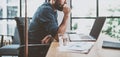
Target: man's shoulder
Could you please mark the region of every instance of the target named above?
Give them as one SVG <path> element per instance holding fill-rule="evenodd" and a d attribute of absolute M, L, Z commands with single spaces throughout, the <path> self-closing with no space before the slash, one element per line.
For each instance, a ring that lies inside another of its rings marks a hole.
<path fill-rule="evenodd" d="M 45 3 L 42 5 L 42 9 L 45 11 L 53 11 L 52 7 L 49 3 Z"/>

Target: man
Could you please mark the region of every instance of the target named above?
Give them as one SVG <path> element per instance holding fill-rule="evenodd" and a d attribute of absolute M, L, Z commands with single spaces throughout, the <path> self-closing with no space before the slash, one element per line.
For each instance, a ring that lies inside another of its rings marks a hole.
<path fill-rule="evenodd" d="M 49 2 L 48 3 L 44 3 L 43 5 L 39 7 L 34 15 L 31 23 L 29 27 L 29 42 L 32 43 L 47 43 L 47 39 L 50 37 L 47 35 L 50 35 L 56 39 L 58 41 L 57 33 L 58 34 L 59 33 L 64 34 L 64 33 L 66 29 L 68 17 L 69 17 L 70 9 L 66 4 L 66 0 L 49 0 Z M 59 25 L 61 26 L 58 26 L 57 15 L 57 10 L 62 11 L 64 14 L 63 20 L 61 24 Z"/>
<path fill-rule="evenodd" d="M 51 37 L 51 36 L 58 41 L 58 39 L 57 34 L 59 33 L 64 34 L 66 29 L 68 19 L 70 11 L 70 9 L 66 4 L 66 0 L 49 0 L 49 2 L 47 3 L 45 3 L 38 8 L 33 17 L 29 27 L 29 43 L 36 44 L 42 44 L 40 43 L 44 44 L 48 43 L 48 41 Z M 61 24 L 59 25 L 61 26 L 58 26 L 57 15 L 58 17 L 57 13 L 57 9 L 58 10 L 64 13 L 64 16 Z M 39 56 L 39 53 L 37 56 L 33 56 L 35 57 Z M 34 53 L 35 53 L 37 52 L 32 52 Z M 29 51 L 31 52 L 33 51 Z M 37 51 L 37 48 L 36 49 Z M 39 48 L 38 49 L 39 51 Z"/>

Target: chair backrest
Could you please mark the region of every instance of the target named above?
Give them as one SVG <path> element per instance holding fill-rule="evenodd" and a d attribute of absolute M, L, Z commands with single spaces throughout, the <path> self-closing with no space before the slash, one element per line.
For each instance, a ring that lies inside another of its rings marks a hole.
<path fill-rule="evenodd" d="M 96 39 L 97 39 L 101 31 L 106 19 L 106 17 L 100 17 L 96 18 L 96 19 L 91 30 L 90 35 Z"/>
<path fill-rule="evenodd" d="M 16 22 L 18 30 L 19 35 L 20 39 L 19 37 L 20 41 L 20 44 L 23 45 L 24 43 L 24 18 L 20 17 L 15 17 Z"/>
<path fill-rule="evenodd" d="M 23 45 L 24 45 L 24 41 L 25 43 L 24 38 L 24 33 L 25 21 L 24 22 L 25 18 L 26 17 L 15 17 L 15 20 L 17 25 L 19 36 L 20 44 Z M 32 18 L 28 18 L 28 27 L 30 23 L 30 19 Z"/>
<path fill-rule="evenodd" d="M 15 30 L 14 35 L 12 39 L 13 40 L 12 44 L 20 44 L 20 39 L 18 31 L 18 28 L 16 26 Z"/>

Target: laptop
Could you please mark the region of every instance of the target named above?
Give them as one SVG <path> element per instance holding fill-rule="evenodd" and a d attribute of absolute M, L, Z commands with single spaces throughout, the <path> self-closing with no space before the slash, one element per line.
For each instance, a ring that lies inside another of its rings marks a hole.
<path fill-rule="evenodd" d="M 95 21 L 89 35 L 81 34 L 72 33 L 68 33 L 69 39 L 71 42 L 75 42 L 84 41 L 96 41 L 97 40 L 103 26 L 106 19 L 105 17 L 98 17 Z"/>

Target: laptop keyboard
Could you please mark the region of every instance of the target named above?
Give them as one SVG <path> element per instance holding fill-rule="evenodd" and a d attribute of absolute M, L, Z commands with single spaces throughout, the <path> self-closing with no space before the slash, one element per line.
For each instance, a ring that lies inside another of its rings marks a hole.
<path fill-rule="evenodd" d="M 82 36 L 79 38 L 84 39 L 93 39 L 89 36 L 86 35 Z"/>
<path fill-rule="evenodd" d="M 87 35 L 75 34 L 69 34 L 70 40 L 93 40 L 93 38 L 91 36 Z"/>

